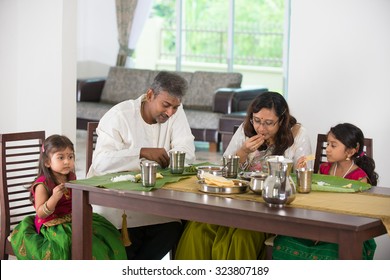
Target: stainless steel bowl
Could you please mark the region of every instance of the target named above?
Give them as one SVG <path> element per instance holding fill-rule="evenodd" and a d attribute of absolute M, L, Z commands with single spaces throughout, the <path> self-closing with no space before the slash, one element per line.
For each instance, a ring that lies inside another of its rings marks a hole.
<path fill-rule="evenodd" d="M 200 166 L 198 167 L 197 168 L 197 178 L 200 180 L 204 179 L 202 174 L 209 173 L 213 175 L 219 176 L 223 176 L 223 166 Z"/>
<path fill-rule="evenodd" d="M 258 174 L 251 176 L 250 185 L 250 189 L 255 193 L 261 195 L 264 188 L 264 182 L 268 175 L 265 173 L 261 173 L 259 174 Z"/>

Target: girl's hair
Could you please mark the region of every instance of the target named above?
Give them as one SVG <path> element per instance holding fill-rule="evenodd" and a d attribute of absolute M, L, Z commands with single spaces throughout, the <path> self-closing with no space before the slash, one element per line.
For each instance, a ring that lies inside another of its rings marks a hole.
<path fill-rule="evenodd" d="M 50 156 L 56 152 L 65 150 L 66 148 L 70 148 L 74 153 L 74 145 L 68 137 L 60 135 L 55 134 L 48 137 L 44 142 L 42 146 L 42 152 L 39 161 L 39 166 L 38 177 L 45 176 L 47 180 L 51 180 L 57 185 L 59 184 L 51 169 L 46 167 L 45 163 L 50 160 Z"/>
<path fill-rule="evenodd" d="M 350 158 L 355 161 L 355 164 L 365 171 L 368 177 L 368 182 L 372 185 L 376 187 L 379 175 L 375 172 L 375 161 L 371 157 L 367 156 L 363 150 L 364 146 L 364 135 L 360 128 L 352 124 L 348 123 L 342 123 L 330 128 L 332 129 L 327 134 L 332 133 L 336 139 L 343 143 L 347 148 L 354 148 L 358 151 Z"/>
<path fill-rule="evenodd" d="M 265 92 L 254 99 L 249 106 L 247 111 L 247 115 L 244 121 L 244 132 L 247 137 L 251 137 L 257 134 L 250 120 L 253 118 L 253 114 L 258 112 L 264 108 L 269 109 L 273 109 L 278 117 L 279 129 L 275 137 L 275 148 L 273 154 L 276 155 L 283 155 L 286 149 L 290 147 L 294 142 L 294 138 L 291 129 L 296 123 L 297 125 L 297 120 L 290 114 L 288 105 L 286 101 L 283 96 L 279 93 L 275 92 Z M 267 144 L 265 143 L 259 147 L 259 150 L 263 150 L 267 148 Z"/>

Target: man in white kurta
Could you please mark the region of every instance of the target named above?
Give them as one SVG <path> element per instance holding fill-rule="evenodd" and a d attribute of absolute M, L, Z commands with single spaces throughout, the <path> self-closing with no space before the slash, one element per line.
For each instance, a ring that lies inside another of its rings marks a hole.
<path fill-rule="evenodd" d="M 186 89 L 186 81 L 173 73 L 160 72 L 149 90 L 136 100 L 128 100 L 114 106 L 103 116 L 96 131 L 98 135 L 96 147 L 93 156 L 92 164 L 87 175 L 89 177 L 124 171 L 140 171 L 140 159 L 154 160 L 164 168 L 169 167 L 169 151 L 174 150 L 184 151 L 186 155 L 186 163 L 192 163 L 195 159 L 195 150 L 194 139 L 181 103 L 181 98 Z M 172 247 L 179 237 L 181 230 L 180 221 L 170 218 L 126 210 L 128 228 L 132 245 L 127 248 L 129 259 L 161 259 Z M 98 206 L 93 206 L 93 211 L 103 215 L 119 229 L 122 227 L 122 218 L 123 210 Z M 163 231 L 166 225 L 175 227 Z M 170 238 L 176 240 L 171 240 L 173 244 L 169 244 Z M 149 243 L 148 239 L 153 239 Z"/>

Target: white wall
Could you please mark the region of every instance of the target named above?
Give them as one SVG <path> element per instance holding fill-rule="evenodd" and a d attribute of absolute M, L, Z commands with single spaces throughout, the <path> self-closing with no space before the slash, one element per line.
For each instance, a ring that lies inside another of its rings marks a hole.
<path fill-rule="evenodd" d="M 352 122 L 362 129 L 366 137 L 374 138 L 374 155 L 377 165 L 377 170 L 380 175 L 380 185 L 390 186 L 390 174 L 387 170 L 387 161 L 390 154 L 387 143 L 390 136 L 390 111 L 386 102 L 390 92 L 389 82 L 390 76 L 390 38 L 389 34 L 390 18 L 390 1 L 382 0 L 292 0 L 288 101 L 294 114 L 311 131 L 313 144 L 317 133 L 327 132 L 331 126 L 341 122 Z"/>
<path fill-rule="evenodd" d="M 292 112 L 297 118 L 311 132 L 311 138 L 314 148 L 317 134 L 327 132 L 331 126 L 341 122 L 350 122 L 360 127 L 366 136 L 374 139 L 374 157 L 380 178 L 379 185 L 390 187 L 390 175 L 387 162 L 390 154 L 388 144 L 390 137 L 390 112 L 388 102 L 390 90 L 390 38 L 389 34 L 390 20 L 390 1 L 386 0 L 291 0 L 291 21 L 288 102 Z M 376 258 L 390 259 L 390 238 L 388 235 L 377 239 L 382 244 L 378 247 Z"/>
<path fill-rule="evenodd" d="M 75 142 L 76 134 L 76 48 L 76 27 L 77 23 L 76 10 L 76 0 L 0 0 L 0 35 L 1 39 L 0 50 L 0 129 L 1 133 L 31 130 L 45 130 L 48 135 L 55 133 L 66 134 Z"/>
<path fill-rule="evenodd" d="M 78 40 L 77 47 L 77 74 L 79 78 L 103 76 L 107 75 L 110 66 L 115 65 L 116 61 L 116 57 L 119 46 L 117 39 L 117 31 L 115 5 L 115 0 L 78 0 L 78 25 L 77 36 Z"/>

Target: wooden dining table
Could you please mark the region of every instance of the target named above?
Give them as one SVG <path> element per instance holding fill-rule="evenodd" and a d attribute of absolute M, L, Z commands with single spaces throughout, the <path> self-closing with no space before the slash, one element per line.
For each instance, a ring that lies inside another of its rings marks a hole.
<path fill-rule="evenodd" d="M 361 259 L 363 242 L 367 240 L 388 233 L 380 218 L 367 217 L 301 208 L 291 207 L 270 207 L 266 203 L 236 199 L 229 197 L 177 190 L 173 188 L 174 184 L 186 184 L 186 180 L 182 181 L 170 184 L 171 188 L 162 188 L 150 191 L 132 191 L 98 187 L 76 182 L 66 183 L 66 187 L 72 188 L 72 259 L 78 260 L 85 259 L 92 259 L 92 204 L 109 207 L 136 211 L 168 217 L 214 224 L 276 234 L 281 234 L 290 236 L 335 243 L 339 244 L 339 259 Z M 374 187 L 369 192 L 390 196 L 390 188 Z"/>

